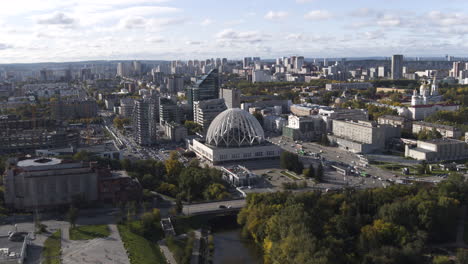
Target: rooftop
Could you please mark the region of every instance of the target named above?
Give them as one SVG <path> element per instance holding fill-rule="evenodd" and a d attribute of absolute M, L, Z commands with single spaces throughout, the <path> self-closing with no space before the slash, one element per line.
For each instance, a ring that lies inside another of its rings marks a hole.
<path fill-rule="evenodd" d="M 53 158 L 51 157 L 49 158 L 38 158 L 22 160 L 17 163 L 17 166 L 22 167 L 32 167 L 45 166 L 56 165 L 61 164 L 62 160 L 57 158 Z"/>
<path fill-rule="evenodd" d="M 444 138 L 438 138 L 440 139 L 435 139 L 423 141 L 423 142 L 428 143 L 434 144 L 437 145 L 456 144 L 464 143 L 466 142 L 458 140 L 454 139 Z"/>
<path fill-rule="evenodd" d="M 0 236 L 0 262 L 1 260 L 3 264 L 3 261 L 8 260 L 13 260 L 19 258 L 21 254 L 22 247 L 24 242 L 24 236 L 28 235 L 26 234 L 28 233 L 19 233 L 20 235 L 17 241 L 11 241 L 8 236 Z M 25 235 L 22 237 L 21 239 L 21 235 Z"/>
<path fill-rule="evenodd" d="M 412 124 L 414 125 L 418 125 L 430 127 L 443 129 L 450 130 L 460 130 L 457 128 L 452 126 L 439 124 L 426 122 L 420 121 L 421 122 L 416 122 Z"/>

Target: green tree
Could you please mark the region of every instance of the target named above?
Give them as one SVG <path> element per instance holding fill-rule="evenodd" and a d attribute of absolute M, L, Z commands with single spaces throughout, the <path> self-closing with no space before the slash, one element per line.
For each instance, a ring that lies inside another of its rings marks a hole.
<path fill-rule="evenodd" d="M 316 173 L 315 174 L 315 178 L 318 182 L 322 182 L 324 175 L 324 171 L 322 163 L 320 162 L 318 166 L 317 167 Z"/>
<path fill-rule="evenodd" d="M 183 164 L 178 160 L 178 156 L 177 152 L 173 151 L 172 153 L 171 151 L 170 157 L 169 159 L 165 161 L 165 166 L 167 174 L 169 180 L 174 179 L 179 176 L 183 168 Z"/>
<path fill-rule="evenodd" d="M 183 209 L 183 205 L 182 200 L 180 196 L 179 195 L 176 199 L 176 205 L 175 207 L 176 211 L 178 214 L 182 213 Z"/>
<path fill-rule="evenodd" d="M 77 217 L 78 219 L 78 209 L 72 206 L 71 206 L 68 211 L 67 214 L 67 219 L 71 227 L 71 228 L 75 228 Z"/>
<path fill-rule="evenodd" d="M 210 185 L 209 185 L 203 193 L 205 199 L 208 200 L 221 200 L 226 199 L 230 197 L 230 194 L 226 191 L 226 187 L 223 185 L 219 183 L 214 183 Z"/>
<path fill-rule="evenodd" d="M 306 174 L 304 174 L 306 178 L 315 179 L 316 177 L 315 169 L 313 165 L 314 164 L 310 164 L 308 170 L 307 168 Z"/>
<path fill-rule="evenodd" d="M 417 170 L 420 175 L 426 174 L 430 174 L 431 173 L 428 165 L 426 161 L 424 160 L 423 160 L 420 165 L 419 165 Z"/>
<path fill-rule="evenodd" d="M 453 263 L 449 257 L 447 256 L 435 256 L 432 261 L 433 264 L 451 264 Z"/>
<path fill-rule="evenodd" d="M 253 114 L 253 116 L 257 119 L 261 126 L 265 125 L 264 124 L 264 120 L 263 116 L 260 112 L 256 111 Z"/>

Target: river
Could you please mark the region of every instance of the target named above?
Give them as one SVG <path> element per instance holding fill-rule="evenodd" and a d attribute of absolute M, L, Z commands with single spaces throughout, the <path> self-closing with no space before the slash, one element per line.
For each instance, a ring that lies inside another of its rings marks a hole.
<path fill-rule="evenodd" d="M 262 264 L 262 258 L 261 254 L 252 241 L 245 239 L 241 238 L 241 230 L 238 228 L 229 230 L 219 231 L 213 233 L 215 249 L 214 251 L 213 262 L 215 264 Z"/>

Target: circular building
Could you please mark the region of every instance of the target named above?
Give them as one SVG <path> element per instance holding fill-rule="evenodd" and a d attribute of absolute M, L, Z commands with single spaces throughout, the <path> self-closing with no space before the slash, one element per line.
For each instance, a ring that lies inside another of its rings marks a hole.
<path fill-rule="evenodd" d="M 251 146 L 263 143 L 264 141 L 264 132 L 262 127 L 256 118 L 252 115 L 244 110 L 236 108 L 226 110 L 218 115 L 212 122 L 207 132 L 206 141 L 207 144 L 218 147 L 234 147 Z"/>
<path fill-rule="evenodd" d="M 194 139 L 189 147 L 200 157 L 210 161 L 214 164 L 244 160 L 272 158 L 277 158 L 281 153 L 281 149 L 277 146 L 265 140 L 264 132 L 262 127 L 255 117 L 246 111 L 238 108 L 233 108 L 224 111 L 217 116 L 212 122 L 209 127 L 206 135 L 206 139 Z"/>

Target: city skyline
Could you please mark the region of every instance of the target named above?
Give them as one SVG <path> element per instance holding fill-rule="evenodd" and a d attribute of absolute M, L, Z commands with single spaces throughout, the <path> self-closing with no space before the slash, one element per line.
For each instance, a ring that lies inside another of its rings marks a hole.
<path fill-rule="evenodd" d="M 213 57 L 225 57 L 239 59 L 245 56 L 258 56 L 269 58 L 299 54 L 309 58 L 318 57 L 350 57 L 389 56 L 393 54 L 403 54 L 407 56 L 442 56 L 446 54 L 464 56 L 463 51 L 467 49 L 468 16 L 463 14 L 462 0 L 438 1 L 412 1 L 392 0 L 390 6 L 387 1 L 358 1 L 350 4 L 339 1 L 309 0 L 291 0 L 278 2 L 254 1 L 219 2 L 212 0 L 197 1 L 167 0 L 62 1 L 54 0 L 40 1 L 20 0 L 3 4 L 0 14 L 0 63 L 58 62 L 92 60 L 162 60 Z"/>

